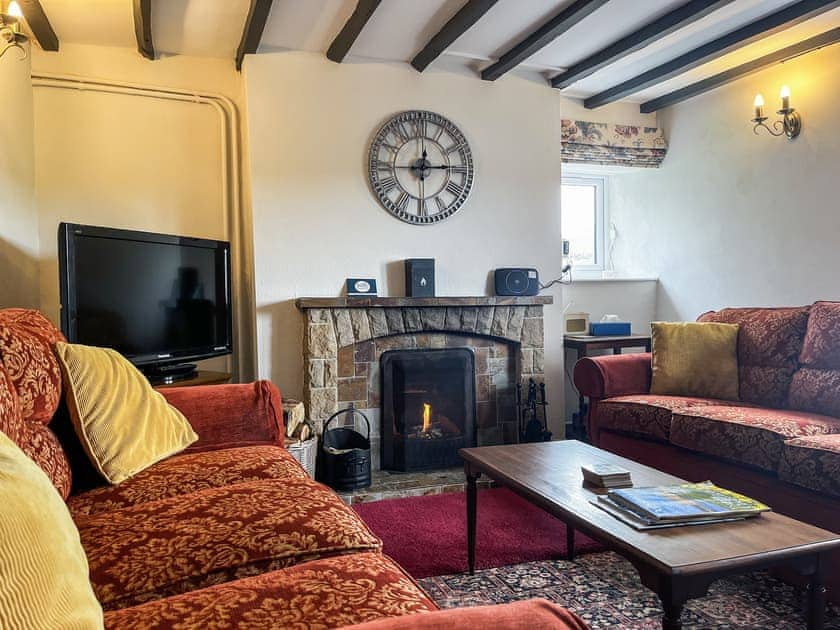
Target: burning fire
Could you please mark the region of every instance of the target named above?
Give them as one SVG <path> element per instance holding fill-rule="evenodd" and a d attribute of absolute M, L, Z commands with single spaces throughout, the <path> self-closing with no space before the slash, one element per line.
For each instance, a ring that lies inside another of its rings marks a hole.
<path fill-rule="evenodd" d="M 427 433 L 431 427 L 431 405 L 428 403 L 423 403 L 423 419 L 422 432 Z"/>

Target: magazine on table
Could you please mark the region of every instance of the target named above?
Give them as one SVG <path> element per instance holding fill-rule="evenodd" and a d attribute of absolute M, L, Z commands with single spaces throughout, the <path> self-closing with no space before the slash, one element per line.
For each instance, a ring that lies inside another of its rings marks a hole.
<path fill-rule="evenodd" d="M 654 487 L 612 490 L 605 496 L 598 497 L 593 503 L 625 522 L 639 529 L 739 520 L 770 510 L 768 506 L 740 494 L 720 488 L 708 481 L 706 482 Z"/>

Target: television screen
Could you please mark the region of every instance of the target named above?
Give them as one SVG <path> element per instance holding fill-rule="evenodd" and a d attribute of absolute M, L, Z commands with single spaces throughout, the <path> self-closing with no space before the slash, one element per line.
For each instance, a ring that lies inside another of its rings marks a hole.
<path fill-rule="evenodd" d="M 231 353 L 231 321 L 229 271 L 229 244 L 224 242 L 61 223 L 59 231 L 63 332 L 70 342 L 116 349 L 136 364 L 163 363 L 184 359 L 197 359 Z"/>

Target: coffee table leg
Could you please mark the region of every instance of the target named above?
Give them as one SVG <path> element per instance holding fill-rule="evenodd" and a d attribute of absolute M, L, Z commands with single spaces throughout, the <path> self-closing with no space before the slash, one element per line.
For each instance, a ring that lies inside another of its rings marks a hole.
<path fill-rule="evenodd" d="M 681 616 L 684 604 L 684 602 L 667 604 L 663 601 L 664 614 L 662 620 L 662 626 L 663 630 L 681 630 L 682 628 Z"/>
<path fill-rule="evenodd" d="M 811 576 L 808 587 L 808 613 L 807 626 L 808 630 L 823 630 L 824 626 L 824 617 L 826 602 L 826 589 L 822 582 L 822 572 L 818 568 Z"/>
<path fill-rule="evenodd" d="M 575 561 L 575 530 L 570 524 L 566 524 L 566 534 L 567 556 L 568 561 Z"/>
<path fill-rule="evenodd" d="M 475 571 L 475 556 L 476 536 L 477 514 L 477 484 L 478 474 L 473 474 L 467 469 L 466 474 L 467 523 L 468 561 L 469 574 L 473 575 Z"/>

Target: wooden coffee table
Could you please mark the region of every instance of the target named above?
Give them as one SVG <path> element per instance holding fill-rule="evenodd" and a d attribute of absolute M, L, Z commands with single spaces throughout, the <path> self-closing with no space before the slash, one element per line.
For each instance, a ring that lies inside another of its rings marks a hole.
<path fill-rule="evenodd" d="M 743 521 L 642 531 L 638 531 L 590 503 L 597 491 L 582 484 L 581 464 L 609 463 L 629 469 L 636 487 L 684 483 L 681 479 L 578 441 L 567 441 L 482 447 L 461 449 L 467 481 L 468 553 L 470 574 L 475 570 L 477 479 L 483 474 L 567 523 L 568 558 L 574 560 L 574 531 L 578 530 L 624 556 L 637 568 L 643 584 L 659 595 L 664 611 L 662 627 L 669 630 L 681 628 L 681 613 L 686 600 L 704 596 L 712 582 L 724 576 L 784 565 L 791 567 L 809 579 L 808 629 L 822 629 L 825 606 L 824 575 L 828 567 L 827 553 L 840 548 L 839 535 L 773 512 Z"/>

